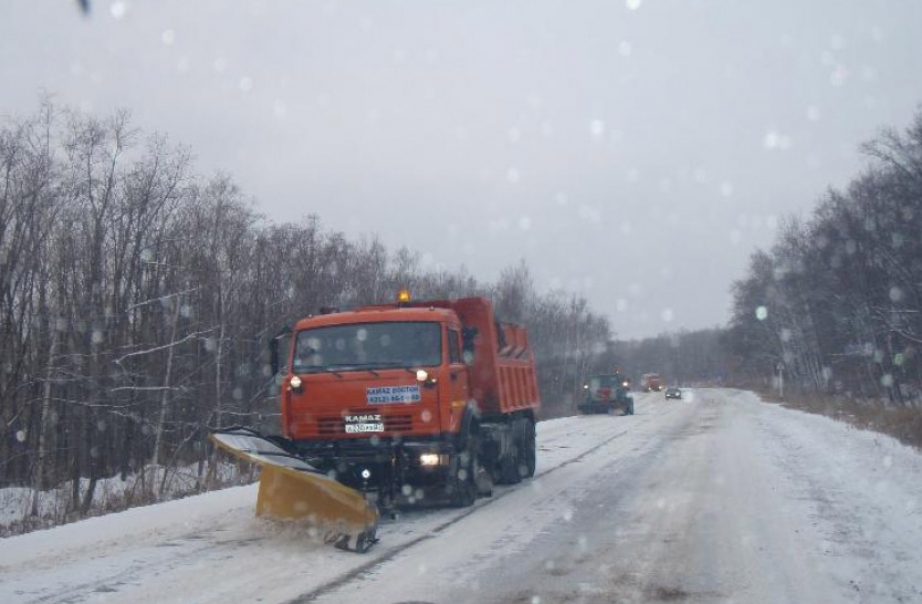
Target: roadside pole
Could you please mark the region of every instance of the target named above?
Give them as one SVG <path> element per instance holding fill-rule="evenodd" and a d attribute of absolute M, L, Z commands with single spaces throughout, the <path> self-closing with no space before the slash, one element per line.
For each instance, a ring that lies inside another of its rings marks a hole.
<path fill-rule="evenodd" d="M 783 363 L 778 362 L 776 366 L 778 377 L 777 381 L 779 389 L 779 397 L 781 401 L 784 401 L 784 367 Z"/>

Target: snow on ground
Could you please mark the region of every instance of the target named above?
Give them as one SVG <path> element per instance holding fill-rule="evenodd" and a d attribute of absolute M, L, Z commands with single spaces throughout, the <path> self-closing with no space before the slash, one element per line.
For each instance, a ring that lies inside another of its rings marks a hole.
<path fill-rule="evenodd" d="M 106 601 L 167 602 L 247 601 L 247 597 L 283 600 L 334 579 L 342 573 L 425 535 L 467 510 L 439 509 L 406 512 L 398 522 L 384 522 L 379 530 L 380 543 L 366 556 L 344 553 L 323 544 L 307 532 L 253 517 L 257 487 L 253 484 L 135 509 L 0 541 L 0 602 Z M 560 465 L 613 436 L 613 430 L 625 430 L 616 417 L 594 418 L 577 416 L 539 423 L 539 473 Z M 497 487 L 497 497 L 508 489 Z M 480 499 L 479 506 L 492 501 Z"/>
<path fill-rule="evenodd" d="M 776 405 L 761 405 L 760 426 L 776 444 L 772 452 L 776 464 L 786 472 L 798 497 L 811 502 L 813 521 L 822 528 L 818 547 L 832 562 L 825 567 L 840 584 L 850 585 L 863 601 L 922 601 L 922 454 L 886 435 L 861 430 L 826 417 L 786 409 Z M 736 397 L 751 405 L 759 400 L 752 393 L 738 393 Z"/>
<path fill-rule="evenodd" d="M 498 488 L 493 499 L 480 499 L 473 509 L 412 510 L 379 527 L 380 542 L 365 556 L 339 552 L 301 529 L 252 517 L 256 486 L 234 488 L 106 516 L 0 541 L 0 602 L 252 602 L 482 601 L 527 602 L 543 593 L 543 603 L 566 597 L 588 602 L 669 600 L 760 602 L 805 601 L 922 602 L 922 514 L 922 455 L 895 440 L 822 417 L 763 403 L 754 394 L 729 390 L 699 390 L 683 402 L 665 402 L 659 394 L 637 395 L 636 417 L 580 416 L 539 423 L 538 477 L 519 486 Z"/>
<path fill-rule="evenodd" d="M 168 469 L 158 466 L 148 466 L 143 477 L 138 474 L 130 475 L 123 479 L 119 475 L 98 480 L 94 493 L 93 511 L 102 514 L 107 509 L 122 507 L 126 499 L 152 499 L 151 492 L 162 491 L 161 500 L 175 499 L 195 492 L 200 481 L 200 471 L 196 465 Z M 27 518 L 31 509 L 33 493 L 32 489 L 17 487 L 0 488 L 0 529 Z M 72 495 L 72 482 L 68 481 L 54 489 L 43 491 L 39 499 L 39 510 L 41 518 L 56 519 L 58 524 L 66 515 L 67 505 Z M 220 484 L 232 484 L 239 481 L 239 470 L 237 464 L 225 462 L 217 465 L 213 478 Z M 80 493 L 87 491 L 88 479 L 81 479 Z"/>
<path fill-rule="evenodd" d="M 637 420 L 623 436 L 605 443 L 594 453 L 539 481 L 543 488 L 516 490 L 501 502 L 457 523 L 445 540 L 428 540 L 337 589 L 309 592 L 295 602 L 350 604 L 414 601 L 490 604 L 573 602 L 739 602 L 774 604 L 780 602 L 922 602 L 922 554 L 911 548 L 922 539 L 922 526 L 891 508 L 916 497 L 922 477 L 919 454 L 891 440 L 886 442 L 833 421 L 766 404 L 747 392 L 702 389 L 692 402 L 666 403 L 660 398 L 644 396 Z M 902 468 L 882 483 L 876 475 L 879 465 Z"/>

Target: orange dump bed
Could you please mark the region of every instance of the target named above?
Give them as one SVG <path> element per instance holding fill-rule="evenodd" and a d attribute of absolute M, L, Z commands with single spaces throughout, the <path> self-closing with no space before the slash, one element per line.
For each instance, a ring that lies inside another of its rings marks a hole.
<path fill-rule="evenodd" d="M 483 298 L 464 298 L 449 303 L 466 328 L 473 328 L 477 331 L 474 340 L 474 360 L 468 371 L 472 396 L 478 403 L 483 414 L 505 414 L 524 409 L 537 409 L 540 405 L 533 354 L 528 345 L 527 331 L 522 326 L 498 322 L 493 314 L 491 302 Z"/>

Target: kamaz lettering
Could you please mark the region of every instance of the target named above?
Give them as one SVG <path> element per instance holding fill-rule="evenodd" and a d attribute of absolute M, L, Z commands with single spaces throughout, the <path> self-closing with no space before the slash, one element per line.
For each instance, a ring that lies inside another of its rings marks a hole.
<path fill-rule="evenodd" d="M 379 414 L 375 414 L 371 415 L 348 415 L 344 416 L 345 421 L 350 423 L 359 422 L 370 422 L 368 421 L 378 422 L 382 421 L 382 416 Z"/>

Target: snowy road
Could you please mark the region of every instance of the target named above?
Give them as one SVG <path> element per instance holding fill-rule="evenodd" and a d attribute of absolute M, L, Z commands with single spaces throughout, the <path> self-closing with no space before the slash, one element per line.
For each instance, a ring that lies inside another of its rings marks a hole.
<path fill-rule="evenodd" d="M 240 488 L 150 507 L 0 541 L 0 602 L 203 602 L 434 603 L 675 602 L 922 602 L 922 456 L 883 436 L 853 430 L 843 424 L 762 403 L 752 394 L 727 390 L 699 390 L 687 401 L 666 403 L 659 395 L 637 395 L 636 417 L 586 416 L 540 423 L 538 477 L 515 488 L 503 488 L 471 509 L 412 512 L 380 528 L 381 543 L 364 556 L 339 552 L 289 528 L 251 518 L 255 487 Z"/>

